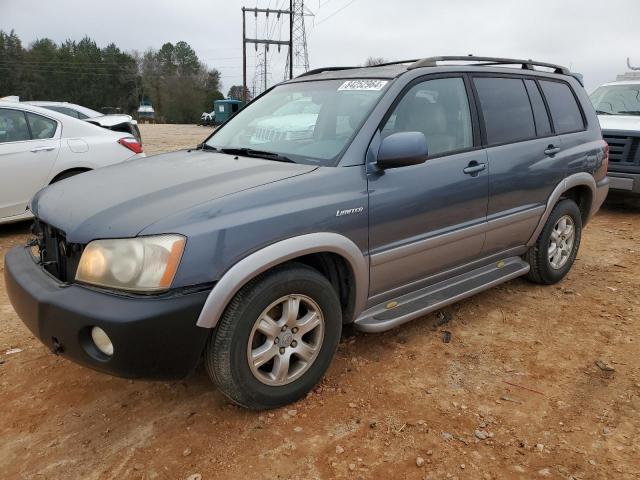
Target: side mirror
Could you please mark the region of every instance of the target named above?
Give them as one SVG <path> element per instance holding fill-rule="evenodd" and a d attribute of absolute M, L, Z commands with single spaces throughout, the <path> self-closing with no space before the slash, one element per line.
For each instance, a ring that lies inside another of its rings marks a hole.
<path fill-rule="evenodd" d="M 398 132 L 390 135 L 382 140 L 377 157 L 377 167 L 384 169 L 396 168 L 424 163 L 428 154 L 427 142 L 424 134 L 420 132 Z"/>

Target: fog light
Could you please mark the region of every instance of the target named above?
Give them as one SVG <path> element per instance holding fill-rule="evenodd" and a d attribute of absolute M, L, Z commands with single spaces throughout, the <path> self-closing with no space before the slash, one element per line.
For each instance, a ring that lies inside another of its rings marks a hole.
<path fill-rule="evenodd" d="M 113 345 L 110 339 L 104 330 L 99 327 L 95 326 L 91 330 L 91 336 L 96 347 L 103 353 L 108 356 L 112 356 L 114 351 Z"/>

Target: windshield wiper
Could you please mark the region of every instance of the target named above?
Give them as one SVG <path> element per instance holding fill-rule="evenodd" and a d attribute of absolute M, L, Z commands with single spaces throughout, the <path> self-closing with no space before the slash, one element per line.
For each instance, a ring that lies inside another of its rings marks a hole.
<path fill-rule="evenodd" d="M 640 115 L 640 111 L 619 111 L 618 114 L 625 115 L 633 115 L 635 116 Z"/>
<path fill-rule="evenodd" d="M 599 115 L 614 115 L 613 113 L 605 111 L 600 110 L 596 110 L 596 113 Z"/>
<path fill-rule="evenodd" d="M 240 155 L 249 157 L 262 158 L 277 161 L 291 163 L 297 163 L 290 158 L 280 154 L 273 152 L 264 151 L 247 148 L 221 148 L 217 150 L 227 154 L 236 155 Z"/>
<path fill-rule="evenodd" d="M 202 143 L 198 145 L 197 148 L 206 151 L 219 151 L 221 150 L 217 148 L 212 146 L 205 143 Z"/>

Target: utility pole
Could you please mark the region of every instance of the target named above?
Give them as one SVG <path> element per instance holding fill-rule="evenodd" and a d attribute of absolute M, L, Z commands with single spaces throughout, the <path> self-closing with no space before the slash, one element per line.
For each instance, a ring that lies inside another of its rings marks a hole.
<path fill-rule="evenodd" d="M 290 9 L 289 36 L 290 41 L 289 48 L 289 56 L 288 60 L 289 68 L 289 79 L 293 79 L 293 54 L 294 56 L 293 47 L 294 43 L 293 38 L 294 13 L 294 0 L 290 0 Z"/>
<path fill-rule="evenodd" d="M 257 50 L 258 45 L 265 45 L 265 51 L 264 70 L 265 76 L 264 83 L 266 88 L 267 81 L 266 60 L 266 54 L 269 45 L 277 45 L 279 51 L 282 45 L 290 47 L 290 59 L 293 48 L 293 38 L 291 34 L 289 40 L 278 40 L 251 38 L 247 38 L 246 33 L 246 12 L 254 13 L 256 20 L 259 13 L 265 13 L 268 19 L 269 14 L 276 13 L 278 20 L 281 15 L 289 15 L 290 19 L 290 34 L 293 30 L 293 10 L 250 8 L 242 7 L 243 23 L 243 88 L 242 97 L 245 102 L 247 101 L 246 95 L 247 89 L 247 65 L 246 50 L 247 44 L 254 44 Z M 294 75 L 292 69 L 290 75 Z"/>
<path fill-rule="evenodd" d="M 268 73 L 267 66 L 267 60 L 268 46 L 266 43 L 264 46 L 264 60 L 263 65 L 264 85 L 264 90 L 262 91 L 266 91 L 267 87 L 267 77 Z"/>

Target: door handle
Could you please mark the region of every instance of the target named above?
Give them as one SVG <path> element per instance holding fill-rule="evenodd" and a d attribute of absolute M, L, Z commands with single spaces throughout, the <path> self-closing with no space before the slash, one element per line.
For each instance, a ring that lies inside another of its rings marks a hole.
<path fill-rule="evenodd" d="M 562 148 L 558 147 L 557 147 L 552 144 L 551 144 L 544 150 L 544 154 L 548 156 L 552 156 L 560 152 Z"/>
<path fill-rule="evenodd" d="M 484 163 L 479 163 L 475 161 L 471 161 L 467 167 L 463 169 L 463 173 L 468 174 L 475 177 L 476 176 L 482 171 L 486 169 L 486 164 Z"/>
<path fill-rule="evenodd" d="M 39 147 L 36 147 L 30 150 L 33 153 L 35 153 L 43 151 L 51 151 L 55 149 L 55 147 L 53 146 L 43 146 Z"/>

